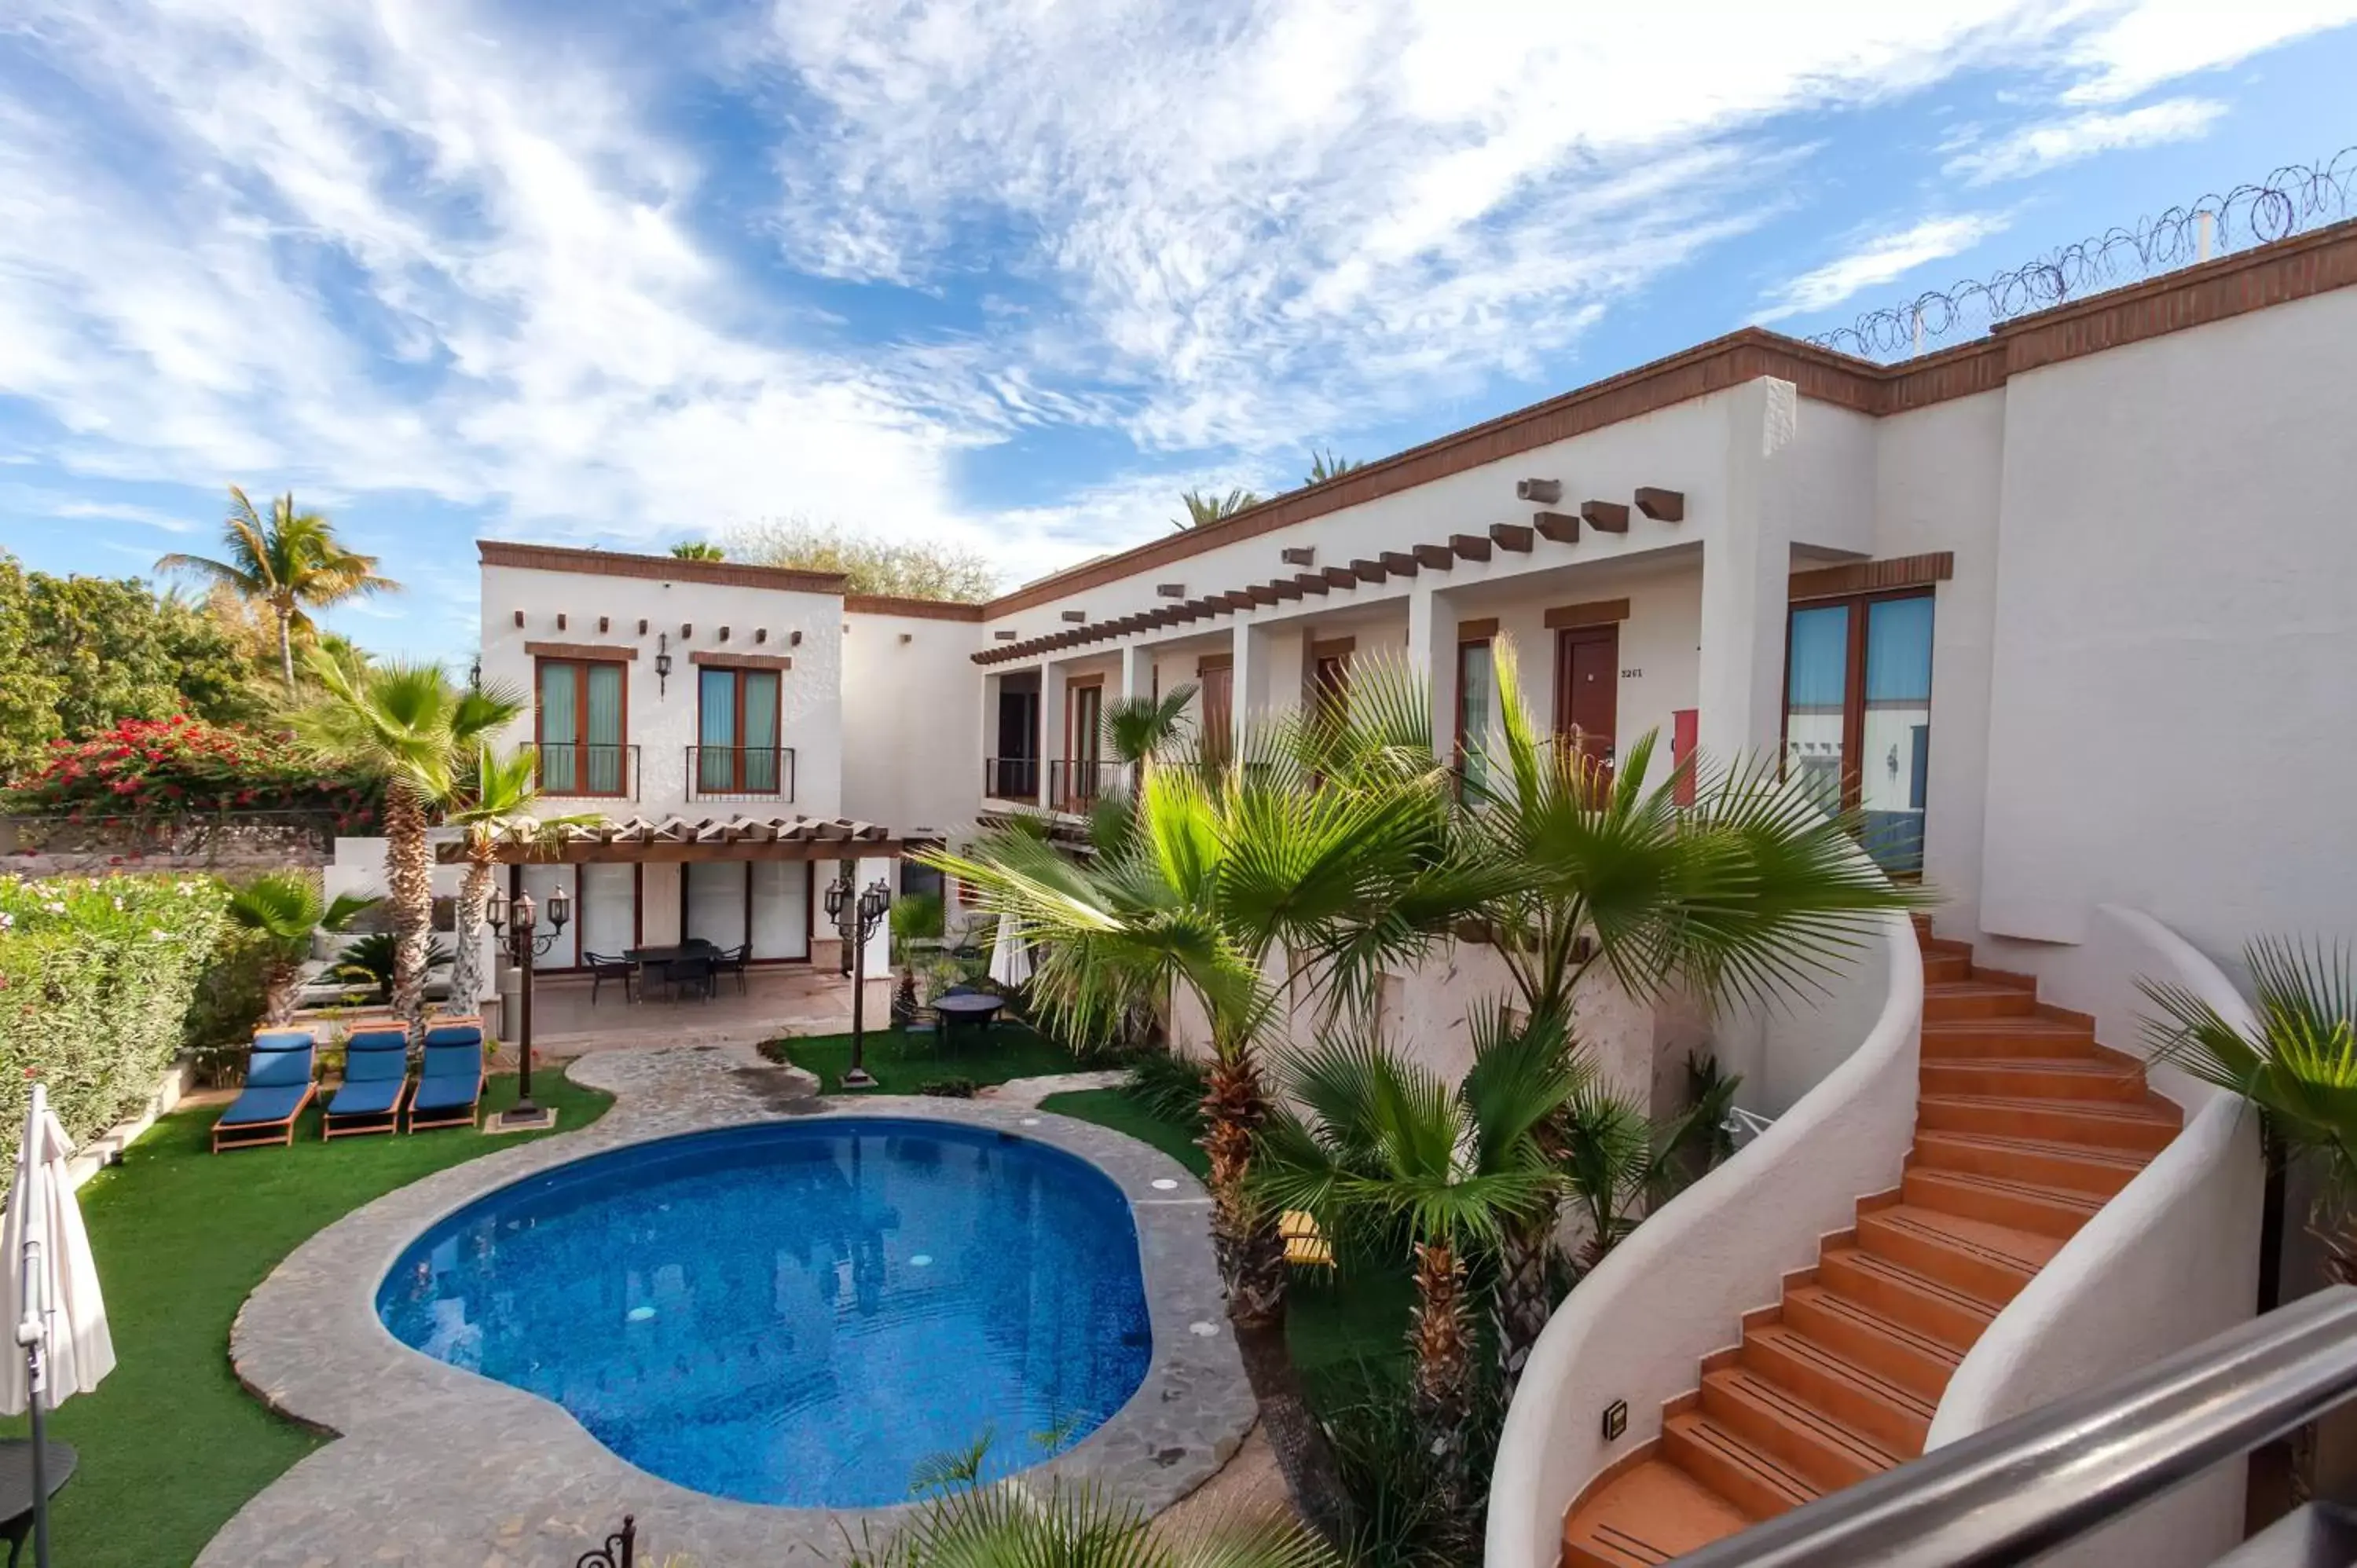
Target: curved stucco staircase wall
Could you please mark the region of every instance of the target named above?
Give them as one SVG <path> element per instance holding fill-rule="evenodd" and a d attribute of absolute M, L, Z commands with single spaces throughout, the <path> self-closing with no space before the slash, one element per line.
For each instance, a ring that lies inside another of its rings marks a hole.
<path fill-rule="evenodd" d="M 1659 1210 L 1586 1279 L 1552 1319 L 1535 1348 L 1504 1424 L 1491 1485 L 1485 1560 L 1489 1568 L 1555 1568 L 1562 1554 L 1565 1509 L 1599 1471 L 1660 1434 L 1663 1403 L 1693 1387 L 1698 1360 L 1729 1343 L 1744 1312 L 1775 1299 L 1784 1274 L 1814 1260 L 1822 1236 L 1851 1225 L 1858 1197 L 1897 1186 L 1914 1134 L 1923 984 L 1921 955 L 1910 920 L 1893 914 L 1824 998 L 1761 1020 L 1750 1053 L 1730 1052 L 1729 1065 L 1766 1089 L 1779 1119 L 1755 1141 Z M 1607 1443 L 1599 1427 L 1603 1410 L 1617 1400 L 1629 1407 L 1625 1434 Z"/>
<path fill-rule="evenodd" d="M 1937 1447 L 2057 1399 L 2131 1372 L 2248 1318 L 2255 1309 L 2264 1171 L 2257 1119 L 2240 1101 L 2167 1066 L 2147 1068 L 2149 1085 L 2185 1109 L 2185 1128 L 2081 1230 L 1996 1317 L 1962 1363 L 1936 1409 L 1926 1448 Z M 2074 969 L 2101 1044 L 2140 1057 L 2140 1018 L 2150 1009 L 2136 989 L 2138 977 L 2184 985 L 2234 1023 L 2249 1025 L 2249 1005 L 2213 963 L 2159 922 L 2136 910 L 2100 908 Z M 2223 1465 L 2135 1515 L 2043 1562 L 2130 1568 L 2193 1568 L 2222 1557 L 2243 1536 L 2244 1466 Z"/>

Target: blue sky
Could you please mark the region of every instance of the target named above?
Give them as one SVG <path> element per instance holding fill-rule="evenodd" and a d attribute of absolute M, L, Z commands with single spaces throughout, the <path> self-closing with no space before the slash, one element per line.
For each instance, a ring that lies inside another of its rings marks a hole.
<path fill-rule="evenodd" d="M 585 7 L 546 0 L 13 0 L 0 14 L 0 544 L 48 571 L 142 572 L 163 551 L 209 549 L 231 481 L 325 509 L 412 592 L 330 618 L 369 646 L 456 656 L 472 642 L 477 534 L 645 549 L 778 516 L 981 549 L 1014 581 L 1164 532 L 1182 487 L 1297 484 L 1314 445 L 1372 458 L 1758 319 L 1799 335 L 2357 142 L 2357 0 L 2094 0 L 1760 5 L 1672 0 L 1613 7 L 1501 0 L 1104 0 L 960 5 L 940 0 L 670 0 Z"/>

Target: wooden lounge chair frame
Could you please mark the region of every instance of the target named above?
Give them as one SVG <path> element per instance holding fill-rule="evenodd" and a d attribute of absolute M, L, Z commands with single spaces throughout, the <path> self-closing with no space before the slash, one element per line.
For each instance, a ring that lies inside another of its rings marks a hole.
<path fill-rule="evenodd" d="M 342 1136 L 396 1133 L 400 1129 L 403 1116 L 415 1079 L 409 1072 L 405 1032 L 403 1057 L 404 1077 L 393 1101 L 386 1112 L 344 1112 L 345 1124 L 339 1125 L 332 1110 L 333 1095 L 322 1104 L 321 1140 Z M 399 1025 L 371 1026 L 352 1034 L 396 1032 Z M 350 1070 L 353 1054 L 349 1036 L 346 1043 L 346 1081 L 350 1082 Z"/>
<path fill-rule="evenodd" d="M 210 1131 L 210 1152 L 217 1154 L 227 1149 L 276 1145 L 292 1147 L 296 1126 L 303 1113 L 316 1097 L 317 1085 L 315 1079 L 306 1083 L 299 1097 L 284 1118 L 267 1122 L 254 1122 L 225 1126 L 218 1117 Z M 310 1050 L 312 1073 L 317 1073 L 317 1032 L 312 1030 L 314 1044 Z"/>

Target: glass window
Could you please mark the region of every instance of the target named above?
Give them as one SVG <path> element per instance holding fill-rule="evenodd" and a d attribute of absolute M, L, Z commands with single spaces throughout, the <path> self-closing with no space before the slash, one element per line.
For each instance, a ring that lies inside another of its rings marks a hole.
<path fill-rule="evenodd" d="M 541 789 L 547 793 L 565 795 L 623 795 L 629 783 L 624 666 L 618 662 L 544 659 L 538 661 L 536 675 L 536 738 Z"/>
<path fill-rule="evenodd" d="M 1459 644 L 1458 652 L 1456 741 L 1463 779 L 1478 789 L 1487 785 L 1489 763 L 1488 748 L 1495 716 L 1495 683 L 1492 644 L 1488 639 Z"/>
<path fill-rule="evenodd" d="M 700 791 L 715 794 L 773 794 L 780 792 L 784 771 L 780 742 L 781 682 L 776 671 L 706 667 L 700 671 L 696 785 Z"/>
<path fill-rule="evenodd" d="M 1865 846 L 1888 871 L 1909 875 L 1921 873 L 1927 786 L 1935 603 L 1931 594 L 1906 593 L 1812 604 L 1790 612 L 1783 772 L 1829 810 L 1856 810 L 1861 815 Z"/>

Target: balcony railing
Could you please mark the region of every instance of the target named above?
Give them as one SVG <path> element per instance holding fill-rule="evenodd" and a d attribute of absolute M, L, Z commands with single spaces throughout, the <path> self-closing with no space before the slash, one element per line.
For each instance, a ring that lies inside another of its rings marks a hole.
<path fill-rule="evenodd" d="M 1104 794 L 1118 788 L 1123 777 L 1123 765 L 1107 760 L 1065 760 L 1049 763 L 1049 810 L 1077 814 L 1088 812 Z"/>
<path fill-rule="evenodd" d="M 542 743 L 537 746 L 538 787 L 543 795 L 565 798 L 603 798 L 638 800 L 640 793 L 640 749 L 639 746 L 577 743 Z"/>
<path fill-rule="evenodd" d="M 987 799 L 1036 804 L 1039 794 L 1040 759 L 1034 757 L 989 757 L 985 760 L 984 795 Z"/>
<path fill-rule="evenodd" d="M 790 803 L 795 799 L 795 753 L 793 748 L 694 746 L 687 747 L 685 771 L 688 799 L 694 800 L 760 800 Z"/>

